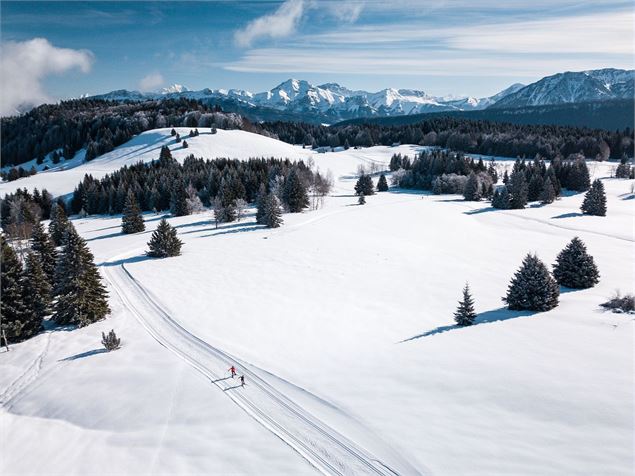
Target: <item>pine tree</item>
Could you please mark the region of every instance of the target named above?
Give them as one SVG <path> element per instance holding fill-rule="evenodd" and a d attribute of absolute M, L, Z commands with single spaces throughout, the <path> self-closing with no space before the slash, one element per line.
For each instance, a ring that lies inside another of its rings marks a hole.
<path fill-rule="evenodd" d="M 189 211 L 187 203 L 187 194 L 183 183 L 180 179 L 176 181 L 171 193 L 170 206 L 170 210 L 173 216 L 182 216 L 189 215 Z"/>
<path fill-rule="evenodd" d="M 55 277 L 55 271 L 57 256 L 55 246 L 50 237 L 45 231 L 41 222 L 39 222 L 34 225 L 31 238 L 31 250 L 38 255 L 45 273 L 49 282 L 53 284 Z"/>
<path fill-rule="evenodd" d="M 177 231 L 168 223 L 166 219 L 162 219 L 157 228 L 153 233 L 149 242 L 148 241 L 149 251 L 146 253 L 150 256 L 160 258 L 176 256 L 180 255 L 180 252 L 182 244 L 181 240 L 177 238 Z"/>
<path fill-rule="evenodd" d="M 102 333 L 102 344 L 106 350 L 110 352 L 110 351 L 118 349 L 120 347 L 121 339 L 116 336 L 115 332 L 111 328 L 111 330 L 108 334 Z"/>
<path fill-rule="evenodd" d="M 458 326 L 468 326 L 474 324 L 476 317 L 476 313 L 474 309 L 474 302 L 471 296 L 468 283 L 467 282 L 463 290 L 463 300 L 459 301 L 459 305 L 454 315 L 454 319 Z"/>
<path fill-rule="evenodd" d="M 110 312 L 107 300 L 107 292 L 102 282 L 92 254 L 84 241 L 73 227 L 69 227 L 63 242 L 56 272 L 57 280 L 56 292 L 58 299 L 54 307 L 53 321 L 61 325 L 77 325 L 82 327 L 102 319 Z"/>
<path fill-rule="evenodd" d="M 266 201 L 267 195 L 265 185 L 261 183 L 259 190 L 256 201 L 257 210 L 256 213 L 256 222 L 259 224 L 265 224 L 264 221 L 266 206 Z"/>
<path fill-rule="evenodd" d="M 559 290 L 559 286 L 544 264 L 536 255 L 528 254 L 524 259 L 521 266 L 512 279 L 506 295 L 502 300 L 507 303 L 510 310 L 548 311 L 558 305 Z"/>
<path fill-rule="evenodd" d="M 1 249 L 2 254 L 0 280 L 1 284 L 0 303 L 1 329 L 5 331 L 7 339 L 11 342 L 18 342 L 30 336 L 24 334 L 27 326 L 28 316 L 28 311 L 24 302 L 23 289 L 21 284 L 22 266 L 14 250 L 7 242 L 4 235 L 0 235 Z"/>
<path fill-rule="evenodd" d="M 523 209 L 527 203 L 528 193 L 528 188 L 524 172 L 520 170 L 513 172 L 509 180 L 507 186 L 508 191 L 511 197 L 510 203 L 512 209 Z"/>
<path fill-rule="evenodd" d="M 471 172 L 466 183 L 463 194 L 465 201 L 479 201 L 482 197 L 480 184 L 478 178 L 474 172 Z"/>
<path fill-rule="evenodd" d="M 42 330 L 42 320 L 51 313 L 52 295 L 52 288 L 38 255 L 32 252 L 28 252 L 25 262 L 25 269 L 23 275 L 22 282 L 24 302 L 27 310 L 28 317 L 28 321 L 25 326 L 24 332 L 33 336 Z"/>
<path fill-rule="evenodd" d="M 145 226 L 141 212 L 134 194 L 132 191 L 129 191 L 125 203 L 122 218 L 122 232 L 126 234 L 141 232 L 145 230 Z"/>
<path fill-rule="evenodd" d="M 388 191 L 389 187 L 387 181 L 386 176 L 382 173 L 379 178 L 377 185 L 377 191 L 380 192 Z"/>
<path fill-rule="evenodd" d="M 511 198 L 505 185 L 501 187 L 496 189 L 493 196 L 492 201 L 492 207 L 498 209 L 511 209 Z"/>
<path fill-rule="evenodd" d="M 581 208 L 582 214 L 597 216 L 606 216 L 606 196 L 603 184 L 600 179 L 595 179 L 589 190 L 585 195 Z"/>
<path fill-rule="evenodd" d="M 263 224 L 270 228 L 276 228 L 280 226 L 283 222 L 282 217 L 282 213 L 280 205 L 279 200 L 275 194 L 269 193 L 265 198 L 264 203 L 264 207 Z"/>
<path fill-rule="evenodd" d="M 568 245 L 558 254 L 554 268 L 553 275 L 559 284 L 566 287 L 576 289 L 584 289 L 592 287 L 599 282 L 599 272 L 592 256 L 587 253 L 586 246 L 578 237 L 574 237 Z"/>
<path fill-rule="evenodd" d="M 360 195 L 362 194 L 366 196 L 373 195 L 374 193 L 374 187 L 371 176 L 363 173 L 356 182 L 355 189 L 356 195 Z"/>
<path fill-rule="evenodd" d="M 539 171 L 534 171 L 529 182 L 528 187 L 528 201 L 535 201 L 539 199 L 542 191 L 544 187 L 544 182 L 542 177 Z"/>
<path fill-rule="evenodd" d="M 183 140 L 182 147 L 183 148 L 188 148 L 188 144 L 186 140 Z"/>
<path fill-rule="evenodd" d="M 50 223 L 49 224 L 49 233 L 51 238 L 56 246 L 60 246 L 64 238 L 69 222 L 63 207 L 59 204 L 57 204 L 52 207 Z"/>
<path fill-rule="evenodd" d="M 549 204 L 554 202 L 556 195 L 554 188 L 551 181 L 551 179 L 548 175 L 545 181 L 544 181 L 542 189 L 539 196 L 541 203 L 545 204 Z"/>
<path fill-rule="evenodd" d="M 289 173 L 285 181 L 282 198 L 290 212 L 295 213 L 300 212 L 309 205 L 309 201 L 306 187 L 298 173 L 297 169 L 293 168 Z"/>

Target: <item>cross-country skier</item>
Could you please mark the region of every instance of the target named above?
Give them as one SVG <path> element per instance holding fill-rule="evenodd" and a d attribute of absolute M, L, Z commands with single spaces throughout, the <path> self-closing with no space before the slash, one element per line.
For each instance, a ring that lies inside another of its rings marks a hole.
<path fill-rule="evenodd" d="M 241 386 L 244 387 L 245 383 L 245 379 L 244 375 L 241 375 L 240 378 Z"/>
<path fill-rule="evenodd" d="M 234 378 L 236 374 L 236 370 L 235 366 L 232 365 L 229 370 L 231 374 L 231 377 Z"/>

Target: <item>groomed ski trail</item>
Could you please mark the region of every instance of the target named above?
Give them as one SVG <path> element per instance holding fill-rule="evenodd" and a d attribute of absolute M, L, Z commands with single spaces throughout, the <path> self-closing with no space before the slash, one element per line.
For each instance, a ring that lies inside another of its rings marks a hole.
<path fill-rule="evenodd" d="M 112 288 L 149 334 L 162 345 L 176 354 L 205 376 L 248 414 L 286 443 L 323 474 L 344 476 L 351 475 L 417 475 L 421 473 L 406 461 L 398 457 L 399 469 L 393 461 L 392 467 L 323 423 L 286 397 L 251 370 L 248 365 L 239 364 L 238 373 L 246 376 L 246 387 L 240 387 L 237 379 L 227 378 L 227 368 L 237 363 L 237 359 L 193 335 L 175 321 L 153 296 L 133 277 L 123 264 L 111 265 L 106 264 L 102 269 Z M 120 256 L 110 259 L 115 261 Z"/>

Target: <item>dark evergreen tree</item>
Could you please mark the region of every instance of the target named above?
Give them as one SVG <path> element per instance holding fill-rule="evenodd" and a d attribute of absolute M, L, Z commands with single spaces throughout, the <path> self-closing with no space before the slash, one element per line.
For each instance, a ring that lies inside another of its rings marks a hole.
<path fill-rule="evenodd" d="M 68 228 L 69 222 L 63 207 L 58 203 L 52 207 L 51 214 L 51 219 L 49 225 L 49 234 L 56 246 L 60 246 Z"/>
<path fill-rule="evenodd" d="M 463 290 L 463 299 L 459 303 L 458 307 L 454 315 L 454 319 L 458 326 L 468 326 L 473 324 L 477 316 L 474 307 L 474 302 L 471 296 L 468 283 L 467 282 Z"/>
<path fill-rule="evenodd" d="M 507 186 L 508 191 L 511 197 L 510 203 L 512 209 L 523 209 L 527 203 L 528 195 L 528 188 L 524 172 L 519 170 L 513 173 L 510 177 Z"/>
<path fill-rule="evenodd" d="M 283 222 L 282 217 L 282 211 L 280 206 L 279 199 L 273 193 L 269 193 L 264 200 L 264 207 L 263 224 L 270 228 L 276 228 L 280 226 Z"/>
<path fill-rule="evenodd" d="M 34 252 L 29 252 L 26 257 L 25 266 L 22 282 L 24 302 L 27 310 L 28 321 L 23 330 L 30 335 L 34 335 L 42 330 L 42 320 L 51 313 L 52 295 L 52 287 L 46 274 L 43 269 L 42 264 L 38 256 Z"/>
<path fill-rule="evenodd" d="M 479 201 L 482 197 L 481 191 L 481 187 L 477 175 L 473 172 L 471 172 L 466 183 L 463 194 L 465 201 Z"/>
<path fill-rule="evenodd" d="M 188 148 L 188 144 L 186 140 L 183 140 L 182 147 L 182 148 L 186 149 L 184 148 Z"/>
<path fill-rule="evenodd" d="M 508 191 L 507 186 L 503 185 L 503 186 L 496 189 L 493 195 L 492 202 L 492 207 L 498 209 L 511 209 L 511 198 Z"/>
<path fill-rule="evenodd" d="M 31 238 L 31 250 L 38 255 L 47 278 L 50 283 L 54 283 L 57 254 L 55 246 L 50 237 L 45 231 L 41 222 L 39 222 L 34 225 Z"/>
<path fill-rule="evenodd" d="M 121 340 L 116 335 L 113 329 L 107 334 L 102 331 L 102 344 L 106 350 L 110 352 L 110 351 L 118 349 L 120 346 Z"/>
<path fill-rule="evenodd" d="M 146 253 L 150 256 L 160 258 L 176 256 L 180 255 L 180 252 L 182 244 L 181 240 L 177 238 L 177 231 L 168 223 L 166 219 L 162 219 L 157 228 L 153 233 L 149 242 L 148 241 L 149 251 Z"/>
<path fill-rule="evenodd" d="M 371 176 L 366 174 L 362 174 L 356 183 L 355 188 L 356 195 L 363 195 L 368 196 L 374 194 L 374 185 Z"/>
<path fill-rule="evenodd" d="M 554 202 L 556 195 L 556 193 L 552 184 L 551 179 L 548 175 L 545 181 L 544 181 L 542 189 L 539 196 L 540 201 L 544 204 L 549 204 Z"/>
<path fill-rule="evenodd" d="M 122 218 L 122 232 L 126 234 L 141 232 L 145 230 L 145 226 L 141 212 L 134 194 L 132 191 L 129 191 L 125 203 Z"/>
<path fill-rule="evenodd" d="M 5 331 L 8 342 L 18 342 L 29 337 L 28 330 L 29 314 L 24 301 L 23 288 L 21 284 L 22 266 L 14 250 L 7 242 L 4 235 L 0 235 L 0 239 L 2 251 L 0 280 L 1 284 L 0 305 L 1 329 Z"/>
<path fill-rule="evenodd" d="M 606 196 L 603 184 L 600 179 L 596 179 L 589 190 L 585 195 L 581 208 L 582 214 L 597 216 L 606 216 Z"/>
<path fill-rule="evenodd" d="M 177 180 L 172 189 L 170 201 L 170 210 L 173 216 L 182 216 L 189 215 L 189 210 L 187 202 L 188 197 L 182 180 Z"/>
<path fill-rule="evenodd" d="M 388 191 L 389 187 L 387 181 L 386 176 L 382 173 L 379 178 L 377 185 L 377 191 L 380 192 Z"/>
<path fill-rule="evenodd" d="M 162 146 L 160 151 L 159 160 L 160 162 L 164 163 L 168 163 L 172 161 L 173 159 L 171 152 L 168 146 Z"/>
<path fill-rule="evenodd" d="M 77 325 L 82 327 L 103 319 L 110 311 L 107 299 L 107 292 L 101 281 L 99 272 L 94 262 L 94 258 L 83 239 L 79 235 L 72 225 L 67 229 L 60 254 L 56 272 L 57 279 L 56 292 L 58 299 L 54 307 L 53 321 L 61 325 Z"/>
<path fill-rule="evenodd" d="M 176 136 L 177 134 L 174 128 L 171 129 L 171 134 L 172 136 Z"/>
<path fill-rule="evenodd" d="M 599 282 L 599 272 L 592 256 L 588 254 L 585 244 L 578 237 L 574 237 L 568 245 L 558 254 L 554 268 L 553 275 L 559 284 L 566 287 L 576 289 L 584 289 L 592 287 Z"/>
<path fill-rule="evenodd" d="M 300 212 L 309 205 L 309 200 L 307 192 L 307 188 L 299 174 L 297 168 L 293 168 L 289 173 L 285 181 L 283 192 L 283 200 L 290 212 L 295 213 Z"/>
<path fill-rule="evenodd" d="M 256 201 L 257 210 L 256 213 L 256 222 L 259 224 L 265 224 L 264 219 L 266 211 L 266 201 L 267 197 L 266 188 L 264 184 L 260 184 L 259 190 Z"/>
<path fill-rule="evenodd" d="M 534 201 L 538 200 L 540 196 L 544 186 L 544 182 L 542 177 L 539 171 L 534 171 L 529 181 L 528 188 L 528 201 Z"/>
<path fill-rule="evenodd" d="M 508 288 L 507 295 L 502 300 L 507 303 L 509 310 L 548 311 L 558 305 L 559 289 L 558 283 L 553 278 L 544 264 L 536 255 L 528 254 L 524 259 L 520 268 L 515 274 Z"/>

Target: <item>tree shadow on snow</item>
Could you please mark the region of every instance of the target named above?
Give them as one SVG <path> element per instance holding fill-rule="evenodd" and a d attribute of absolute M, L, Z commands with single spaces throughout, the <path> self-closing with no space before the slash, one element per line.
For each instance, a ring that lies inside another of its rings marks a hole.
<path fill-rule="evenodd" d="M 100 263 L 97 266 L 111 267 L 116 266 L 149 260 L 154 258 L 144 254 L 142 255 L 126 258 L 116 260 L 112 261 L 108 261 Z"/>
<path fill-rule="evenodd" d="M 551 217 L 551 219 L 561 219 L 568 218 L 579 217 L 583 216 L 583 214 L 579 212 L 568 212 L 570 213 L 566 213 L 559 215 Z"/>
<path fill-rule="evenodd" d="M 104 348 L 99 348 L 101 349 L 96 349 L 73 355 L 59 360 L 60 362 L 67 361 L 72 361 L 80 359 L 94 355 L 108 352 L 109 351 Z"/>
<path fill-rule="evenodd" d="M 502 307 L 497 309 L 478 314 L 473 325 L 471 326 L 464 326 L 452 325 L 440 326 L 436 328 L 400 341 L 397 343 L 403 343 L 425 337 L 460 329 L 467 329 L 474 326 L 491 323 L 532 316 L 538 312 L 536 311 L 511 311 L 506 307 Z"/>
<path fill-rule="evenodd" d="M 498 209 L 491 206 L 488 206 L 488 207 L 477 209 L 470 210 L 463 212 L 464 214 L 469 215 L 473 215 L 490 212 L 494 212 L 498 210 Z"/>

